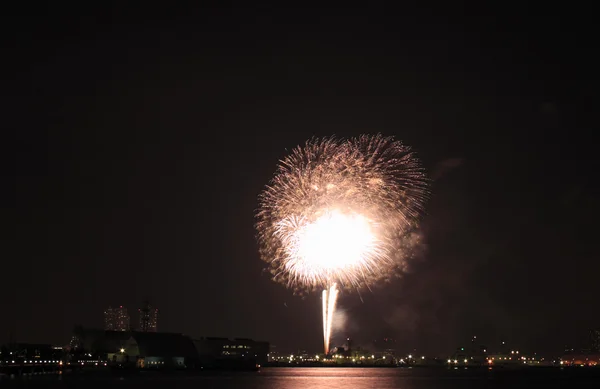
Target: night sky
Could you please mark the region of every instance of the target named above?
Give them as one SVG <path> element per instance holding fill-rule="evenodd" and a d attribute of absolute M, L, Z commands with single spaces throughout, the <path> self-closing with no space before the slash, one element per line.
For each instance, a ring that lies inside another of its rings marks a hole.
<path fill-rule="evenodd" d="M 588 329 L 600 326 L 598 228 L 597 100 L 597 51 L 591 10 L 519 4 L 483 9 L 462 6 L 421 8 L 276 9 L 269 7 L 217 9 L 169 5 L 162 8 L 47 5 L 3 12 L 2 122 L 5 176 L 2 192 L 3 235 L 0 287 L 0 343 L 8 340 L 12 328 L 15 340 L 66 344 L 74 324 L 101 328 L 104 308 L 123 304 L 134 314 L 147 297 L 160 309 L 159 330 L 202 336 L 247 337 L 269 341 L 281 350 L 322 350 L 321 306 L 319 293 L 302 297 L 271 280 L 258 256 L 254 225 L 257 197 L 285 153 L 311 136 L 378 133 L 395 136 L 414 148 L 432 179 L 432 193 L 422 225 L 426 248 L 404 277 L 366 292 L 342 295 L 339 306 L 347 318 L 345 328 L 333 341 L 352 336 L 357 344 L 368 345 L 373 338 L 394 337 L 400 350 L 446 355 L 475 335 L 492 349 L 502 339 L 524 350 L 559 353 L 565 345 L 583 346 Z"/>

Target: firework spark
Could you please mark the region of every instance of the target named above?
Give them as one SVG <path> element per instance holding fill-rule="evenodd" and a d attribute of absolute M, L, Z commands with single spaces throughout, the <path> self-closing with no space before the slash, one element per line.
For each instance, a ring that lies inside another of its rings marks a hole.
<path fill-rule="evenodd" d="M 331 327 L 331 320 L 339 287 L 345 289 L 358 288 L 369 285 L 393 274 L 400 269 L 408 256 L 414 240 L 409 238 L 415 229 L 427 195 L 427 179 L 419 162 L 408 147 L 390 137 L 365 135 L 343 141 L 335 138 L 312 139 L 302 147 L 297 147 L 281 162 L 273 179 L 260 196 L 260 207 L 256 217 L 261 258 L 269 263 L 274 279 L 296 290 L 323 288 L 324 340 L 327 353 Z"/>

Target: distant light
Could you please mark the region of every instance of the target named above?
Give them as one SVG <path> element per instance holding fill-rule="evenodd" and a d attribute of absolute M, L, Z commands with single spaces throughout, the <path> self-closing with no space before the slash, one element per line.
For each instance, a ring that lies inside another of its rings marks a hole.
<path fill-rule="evenodd" d="M 464 363 L 467 363 L 469 361 L 466 359 L 464 359 Z"/>
<path fill-rule="evenodd" d="M 423 356 L 420 358 L 424 360 L 425 358 L 425 356 Z"/>
<path fill-rule="evenodd" d="M 124 353 L 125 351 L 124 347 L 123 349 L 122 347 L 120 350 L 121 353 Z"/>
<path fill-rule="evenodd" d="M 374 355 L 371 355 L 371 358 L 374 359 Z"/>
<path fill-rule="evenodd" d="M 383 357 L 384 361 L 386 358 L 384 355 Z"/>
<path fill-rule="evenodd" d="M 451 363 L 451 360 L 449 359 L 448 358 L 447 363 Z"/>
<path fill-rule="evenodd" d="M 408 357 L 410 359 L 412 359 L 412 355 L 409 354 Z"/>

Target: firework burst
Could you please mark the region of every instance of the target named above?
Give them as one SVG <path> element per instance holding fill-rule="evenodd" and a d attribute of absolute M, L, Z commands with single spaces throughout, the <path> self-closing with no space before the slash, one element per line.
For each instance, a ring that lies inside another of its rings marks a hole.
<path fill-rule="evenodd" d="M 427 180 L 422 167 L 410 148 L 390 137 L 365 135 L 345 140 L 335 138 L 313 139 L 296 148 L 280 163 L 273 179 L 260 196 L 260 205 L 257 215 L 257 227 L 261 258 L 269 264 L 274 279 L 296 290 L 327 289 L 324 300 L 333 300 L 329 311 L 324 305 L 324 325 L 327 339 L 331 323 L 325 322 L 332 314 L 338 287 L 348 289 L 366 286 L 396 273 L 410 254 L 414 240 L 411 236 L 415 229 L 427 195 Z"/>

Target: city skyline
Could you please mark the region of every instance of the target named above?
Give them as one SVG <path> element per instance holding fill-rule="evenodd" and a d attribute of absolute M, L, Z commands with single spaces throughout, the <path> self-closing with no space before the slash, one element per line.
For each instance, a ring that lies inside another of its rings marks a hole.
<path fill-rule="evenodd" d="M 140 309 L 137 310 L 137 318 L 132 318 L 128 312 L 128 309 L 122 305 L 114 308 L 110 306 L 104 310 L 104 314 L 103 329 L 106 331 L 129 331 L 152 332 L 158 332 L 158 308 L 154 307 L 146 300 Z"/>

